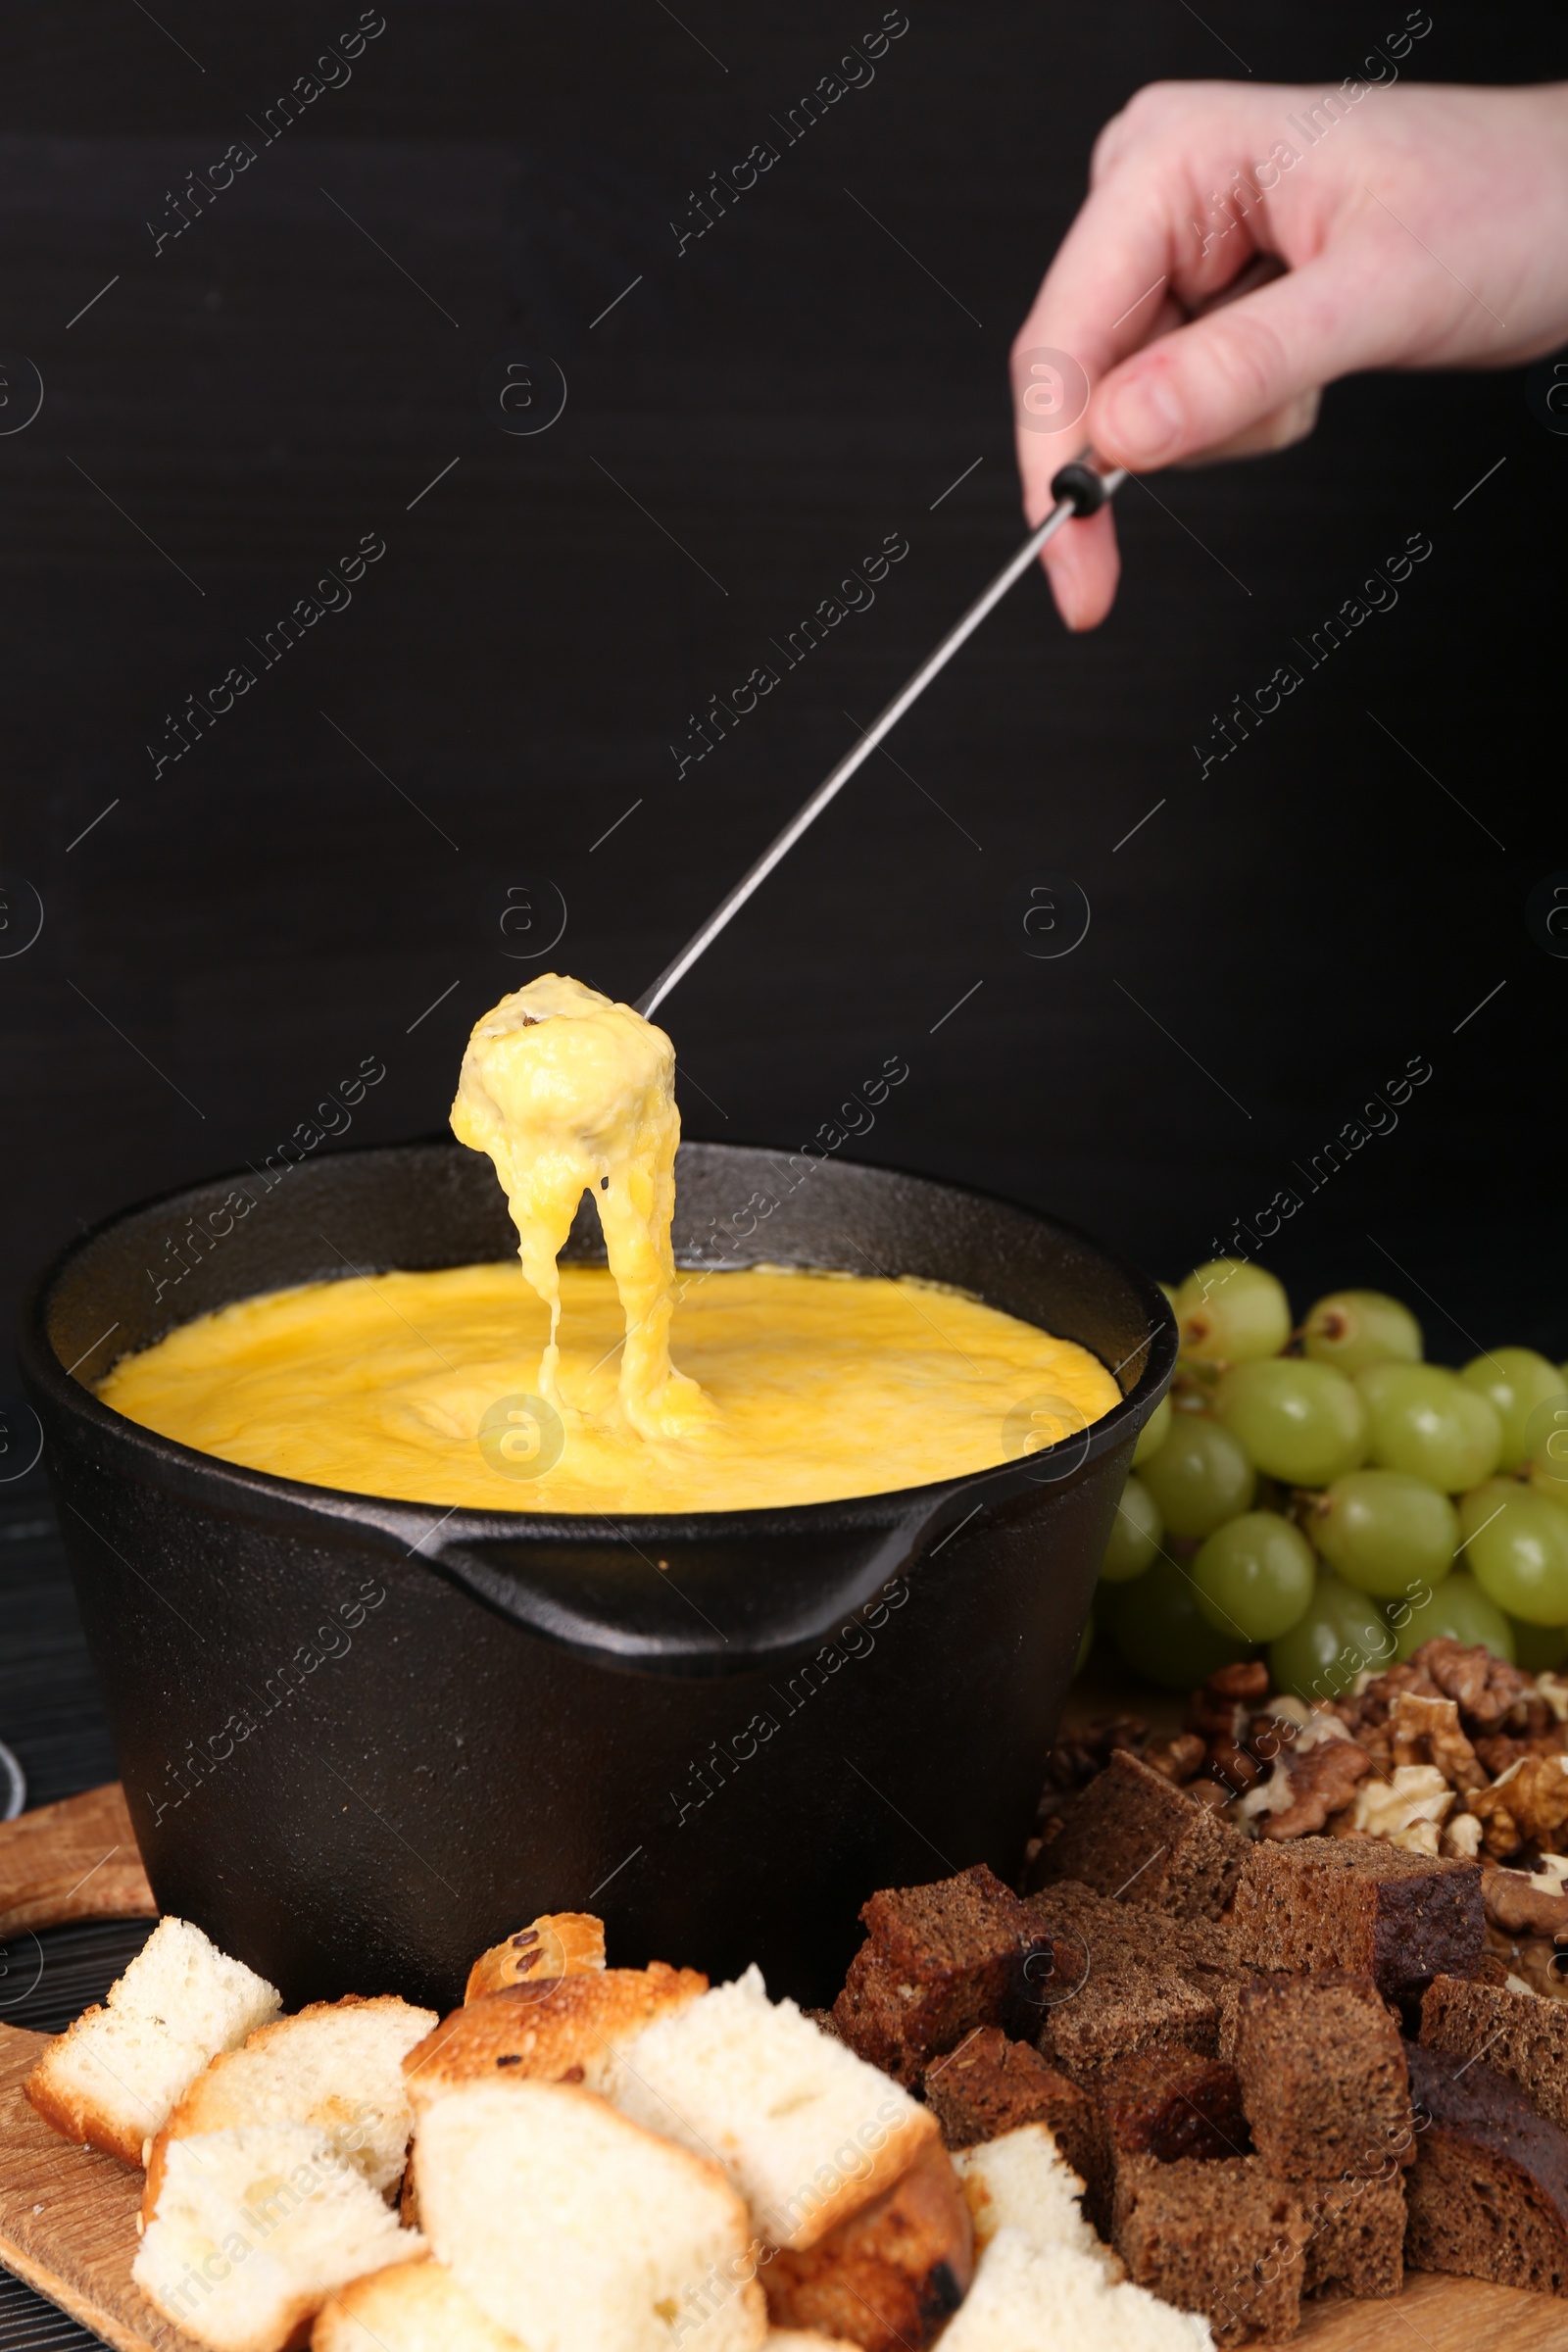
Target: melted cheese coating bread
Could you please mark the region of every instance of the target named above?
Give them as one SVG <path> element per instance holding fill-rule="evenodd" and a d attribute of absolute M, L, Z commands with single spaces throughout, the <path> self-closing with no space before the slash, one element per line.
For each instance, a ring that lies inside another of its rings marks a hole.
<path fill-rule="evenodd" d="M 441 1505 L 572 1513 L 734 1510 L 894 1492 L 991 1466 L 1085 1428 L 1120 1399 L 1112 1376 L 1086 1350 L 959 1294 L 909 1281 L 767 1268 L 676 1273 L 670 1241 L 678 1124 L 670 1040 L 634 1011 L 569 979 L 548 974 L 503 1001 L 473 1028 L 451 1119 L 459 1140 L 492 1156 L 519 1237 L 518 1262 L 321 1282 L 243 1301 L 194 1321 L 114 1367 L 98 1392 L 107 1404 L 164 1435 L 229 1461 L 323 1487 Z M 584 1192 L 598 1207 L 608 1267 L 557 1263 Z"/>
<path fill-rule="evenodd" d="M 675 1273 L 670 1242 L 679 1117 L 673 1091 L 675 1054 L 667 1036 L 636 1012 L 572 980 L 549 973 L 507 998 L 474 1026 L 466 1052 L 450 1121 L 458 1140 L 492 1156 L 517 1229 L 522 1271 L 551 1313 L 550 1337 L 539 1366 L 538 1393 L 558 1409 L 559 1256 L 585 1190 L 594 1199 L 626 1323 L 618 1378 L 620 1404 L 631 1427 L 648 1439 L 680 1434 L 701 1423 L 703 1402 L 695 1384 L 672 1371 L 667 1348 Z"/>

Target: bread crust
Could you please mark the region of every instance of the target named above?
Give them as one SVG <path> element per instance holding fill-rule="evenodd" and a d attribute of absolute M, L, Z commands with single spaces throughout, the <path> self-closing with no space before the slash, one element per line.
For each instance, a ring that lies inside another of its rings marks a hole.
<path fill-rule="evenodd" d="M 771 2328 L 810 2330 L 858 2344 L 866 2352 L 916 2352 L 929 2345 L 967 2290 L 973 2272 L 973 2226 L 962 2185 L 933 2131 L 902 2176 L 807 2249 L 777 2249 L 761 2271 Z"/>
<path fill-rule="evenodd" d="M 168 2118 L 167 2098 L 175 2081 L 185 2086 L 248 2021 L 274 2019 L 281 2003 L 278 1991 L 249 1968 L 219 1950 L 195 1924 L 166 1913 L 102 2002 L 91 2004 L 45 2048 L 23 2087 L 29 2102 L 48 2127 L 75 2144 L 91 2146 L 130 2166 L 141 2167 L 154 2133 Z M 186 1975 L 197 1970 L 202 1981 L 196 2009 L 207 2020 L 199 2033 L 181 2034 L 152 2009 L 141 2015 L 148 1994 L 164 2003 L 179 1997 L 179 1985 L 167 1975 L 172 1953 Z M 152 2035 L 151 2074 L 140 2073 L 141 2089 L 132 2089 L 120 2070 L 138 2076 L 140 2056 L 121 2055 L 119 2069 L 92 2053 L 99 2027 L 112 2046 L 120 2026 L 132 2040 Z M 86 2044 L 86 2067 L 74 2067 L 70 2060 Z M 105 2088 L 94 2088 L 94 2068 L 105 2078 Z M 180 2063 L 172 2075 L 169 2063 L 177 2049 Z M 151 2088 L 158 2104 L 142 2094 Z"/>
<path fill-rule="evenodd" d="M 434 2099 L 459 2086 L 508 2077 L 596 2086 L 606 2079 L 618 2049 L 660 2016 L 683 2007 L 708 1990 L 708 1979 L 699 1972 L 653 1962 L 646 1971 L 608 1970 L 512 1985 L 481 1995 L 452 2013 L 404 2059 L 405 2081 L 416 2121 Z"/>
<path fill-rule="evenodd" d="M 588 1913 L 543 1914 L 522 1931 L 484 1951 L 471 1967 L 465 1990 L 466 2004 L 511 1984 L 604 1972 L 607 1964 L 603 1921 Z"/>
<path fill-rule="evenodd" d="M 929 2109 L 920 2106 L 890 2130 L 881 2147 L 869 2155 L 869 2170 L 845 2174 L 830 2194 L 814 2205 L 809 2216 L 780 2245 L 794 2252 L 816 2247 L 833 2231 L 858 2215 L 922 2166 L 933 2148 L 951 2173 L 936 2117 Z"/>
<path fill-rule="evenodd" d="M 314 2321 L 320 2304 L 314 2292 L 291 2296 L 283 2305 L 278 2325 L 286 2325 L 286 2331 L 280 2338 L 270 2332 L 253 2338 L 252 2352 L 304 2352 L 311 2340 Z M 188 2339 L 194 2332 L 189 2324 L 189 2315 L 182 2315 L 166 2306 L 153 2286 L 139 2282 L 139 2290 L 159 2314 Z"/>
<path fill-rule="evenodd" d="M 312 2352 L 404 2352 L 408 2343 L 447 2341 L 455 2325 L 470 2352 L 503 2352 L 514 2345 L 522 2352 L 518 2340 L 495 2326 L 440 2264 L 429 2258 L 366 2274 L 330 2296 L 318 2314 L 311 2337 Z"/>
<path fill-rule="evenodd" d="M 65 2033 L 53 2039 L 24 2085 L 25 2097 L 44 2122 L 65 2138 L 99 2150 L 133 2168 L 141 2166 L 145 2139 L 121 2129 L 83 2100 L 52 2081 L 55 2060 L 89 2022 L 104 2013 L 105 2004 L 95 2002 Z"/>
<path fill-rule="evenodd" d="M 145 2155 L 147 2179 L 142 2207 L 143 2222 L 153 2219 L 162 2183 L 170 2141 L 250 2120 L 231 2111 L 226 2096 L 226 2072 L 234 2061 L 287 2039 L 300 2022 L 352 2009 L 409 2010 L 411 2006 L 396 1995 L 366 1996 L 348 1994 L 333 2002 L 313 2002 L 293 2015 L 277 2018 L 253 2032 L 236 2050 L 219 2053 L 183 2093 Z"/>

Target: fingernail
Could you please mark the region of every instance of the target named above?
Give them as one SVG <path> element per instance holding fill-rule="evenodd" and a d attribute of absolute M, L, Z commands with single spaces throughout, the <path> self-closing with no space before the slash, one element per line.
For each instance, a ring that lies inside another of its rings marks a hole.
<path fill-rule="evenodd" d="M 1069 632 L 1076 632 L 1081 602 L 1077 572 L 1058 542 L 1045 565 L 1059 617 Z"/>
<path fill-rule="evenodd" d="M 1131 378 L 1113 392 L 1107 406 L 1104 422 L 1108 437 L 1120 455 L 1136 463 L 1160 455 L 1175 442 L 1185 424 L 1182 407 L 1165 376 L 1151 372 Z"/>

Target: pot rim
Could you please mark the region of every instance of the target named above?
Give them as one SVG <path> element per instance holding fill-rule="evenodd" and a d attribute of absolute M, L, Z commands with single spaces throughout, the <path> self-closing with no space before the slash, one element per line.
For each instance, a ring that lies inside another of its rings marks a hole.
<path fill-rule="evenodd" d="M 1164 1293 L 1117 1250 L 1054 1213 L 986 1190 L 859 1158 L 830 1164 L 897 1179 L 1016 1212 L 1081 1246 L 1128 1283 L 1149 1316 L 1146 1364 L 1136 1384 L 1085 1433 L 1022 1458 L 920 1485 L 863 1495 L 732 1511 L 594 1514 L 439 1506 L 317 1485 L 235 1464 L 159 1434 L 108 1406 L 61 1363 L 46 1330 L 48 1303 L 73 1263 L 97 1242 L 152 1210 L 173 1211 L 197 1195 L 220 1185 L 243 1185 L 249 1165 L 143 1198 L 103 1217 L 55 1252 L 24 1295 L 17 1350 L 24 1379 L 98 1445 L 122 1456 L 117 1467 L 150 1484 L 173 1487 L 234 1513 L 297 1523 L 301 1516 L 389 1538 L 436 1563 L 423 1544 L 439 1526 L 443 1548 L 533 1538 L 602 1544 L 607 1525 L 624 1540 L 790 1536 L 949 1518 L 956 1499 L 974 1498 L 970 1517 L 983 1506 L 1070 1479 L 1125 1440 L 1129 1423 L 1140 1428 L 1169 1386 L 1177 1356 L 1177 1324 Z M 342 1146 L 311 1163 L 318 1170 L 342 1157 L 466 1147 L 439 1134 Z M 776 1152 L 780 1146 L 691 1138 L 702 1150 L 720 1152 Z"/>

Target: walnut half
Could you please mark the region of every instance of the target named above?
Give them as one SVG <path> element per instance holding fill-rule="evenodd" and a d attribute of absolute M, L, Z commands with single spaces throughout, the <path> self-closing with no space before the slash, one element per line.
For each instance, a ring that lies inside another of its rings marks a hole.
<path fill-rule="evenodd" d="M 1482 1883 L 1483 1899 L 1487 1917 L 1494 1926 L 1511 1935 L 1539 1935 L 1550 1936 L 1568 1933 L 1568 1894 L 1544 1891 L 1538 1879 L 1525 1872 L 1494 1867 L 1483 1871 Z"/>
<path fill-rule="evenodd" d="M 1287 1773 L 1291 1799 L 1288 1808 L 1265 1817 L 1261 1834 L 1272 1841 L 1320 1833 L 1331 1815 L 1349 1803 L 1371 1763 L 1364 1750 L 1351 1739 L 1331 1739 L 1303 1752 L 1291 1752 L 1277 1768 Z"/>
<path fill-rule="evenodd" d="M 1489 1787 L 1478 1788 L 1468 1795 L 1469 1809 L 1482 1819 L 1484 1849 L 1500 1861 L 1530 1845 L 1552 1849 L 1558 1830 L 1568 1823 L 1568 1756 L 1552 1755 L 1525 1755 Z"/>
<path fill-rule="evenodd" d="M 1453 1791 L 1435 1765 L 1410 1765 L 1396 1768 L 1391 1783 L 1369 1782 L 1356 1792 L 1354 1829 L 1414 1852 L 1437 1856 L 1439 1849 L 1439 1830 L 1453 1802 Z"/>
<path fill-rule="evenodd" d="M 1407 1690 L 1396 1694 L 1387 1719 L 1394 1766 L 1433 1765 L 1450 1787 L 1462 1792 L 1487 1786 L 1488 1775 L 1467 1736 L 1460 1726 L 1458 1706 L 1455 1698 L 1427 1696 Z"/>

